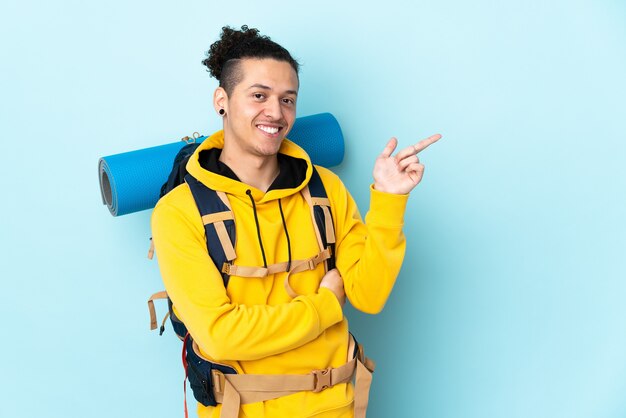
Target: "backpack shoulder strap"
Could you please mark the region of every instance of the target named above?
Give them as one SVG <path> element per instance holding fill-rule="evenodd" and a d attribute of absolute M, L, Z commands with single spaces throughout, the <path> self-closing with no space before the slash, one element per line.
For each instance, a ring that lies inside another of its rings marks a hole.
<path fill-rule="evenodd" d="M 205 229 L 207 248 L 209 254 L 218 270 L 221 272 L 225 288 L 229 280 L 230 275 L 222 270 L 225 263 L 229 264 L 237 257 L 234 248 L 236 236 L 236 232 L 234 220 L 234 216 L 227 197 L 225 193 L 212 190 L 189 174 L 185 175 L 185 181 L 189 186 L 201 216 Z"/>
<path fill-rule="evenodd" d="M 194 142 L 192 143 L 188 143 L 179 150 L 174 159 L 170 173 L 166 182 L 161 186 L 159 197 L 162 197 L 184 181 L 184 178 L 187 173 L 186 168 L 186 164 L 189 160 L 191 156 L 200 144 L 200 142 Z"/>
<path fill-rule="evenodd" d="M 313 208 L 315 223 L 324 248 L 330 248 L 331 255 L 327 262 L 327 270 L 332 270 L 335 266 L 335 242 L 336 242 L 334 225 L 332 215 L 330 210 L 331 204 L 320 176 L 314 165 L 311 178 L 308 184 L 309 191 Z"/>

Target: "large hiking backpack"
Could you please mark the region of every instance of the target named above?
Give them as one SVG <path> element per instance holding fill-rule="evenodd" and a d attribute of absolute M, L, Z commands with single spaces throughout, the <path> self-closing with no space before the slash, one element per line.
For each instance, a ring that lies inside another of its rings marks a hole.
<path fill-rule="evenodd" d="M 288 283 L 291 274 L 314 269 L 321 263 L 325 264 L 326 272 L 334 267 L 335 262 L 334 255 L 335 235 L 329 200 L 319 174 L 315 168 L 308 184 L 301 193 L 312 209 L 316 235 L 320 252 L 307 260 L 297 260 L 258 267 L 240 266 L 233 263 L 236 257 L 235 248 L 236 228 L 227 195 L 223 192 L 212 190 L 189 174 L 186 169 L 187 162 L 198 146 L 198 142 L 188 142 L 176 155 L 171 172 L 161 189 L 160 198 L 184 182 L 189 186 L 205 227 L 207 250 L 216 267 L 221 273 L 226 288 L 231 274 L 246 277 L 261 277 L 282 272 L 287 272 L 284 284 L 287 292 L 292 297 L 298 296 Z M 157 323 L 154 300 L 167 299 L 168 311 L 160 327 L 160 335 L 164 333 L 166 320 L 169 316 L 176 335 L 183 341 L 183 364 L 196 400 L 206 406 L 216 406 L 212 378 L 215 370 L 225 374 L 237 374 L 233 368 L 204 359 L 182 321 L 176 316 L 173 305 L 166 292 L 162 291 L 152 295 L 148 301 L 151 321 L 150 327 L 152 331 L 157 328 Z M 152 258 L 154 247 L 152 241 L 148 258 Z"/>

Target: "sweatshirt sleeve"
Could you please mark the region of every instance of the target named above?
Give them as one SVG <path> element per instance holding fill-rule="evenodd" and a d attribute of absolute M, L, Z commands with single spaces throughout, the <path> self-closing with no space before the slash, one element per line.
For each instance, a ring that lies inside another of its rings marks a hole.
<path fill-rule="evenodd" d="M 224 286 L 221 275 L 208 254 L 203 229 L 199 219 L 191 220 L 179 208 L 160 201 L 152 215 L 152 233 L 161 273 L 167 291 L 179 316 L 203 351 L 215 360 L 253 360 L 288 351 L 307 343 L 318 337 L 325 329 L 343 320 L 343 311 L 334 294 L 325 288 L 315 294 L 300 296 L 287 303 L 272 306 L 264 305 L 247 306 L 232 303 Z"/>
<path fill-rule="evenodd" d="M 396 195 L 377 191 L 370 185 L 370 207 L 363 223 L 356 204 L 349 193 L 338 178 L 332 188 L 331 208 L 334 217 L 337 237 L 336 248 L 336 265 L 343 278 L 346 295 L 355 308 L 366 313 L 377 313 L 382 310 L 390 294 L 400 270 L 405 253 L 406 241 L 402 231 L 403 221 L 408 195 Z"/>

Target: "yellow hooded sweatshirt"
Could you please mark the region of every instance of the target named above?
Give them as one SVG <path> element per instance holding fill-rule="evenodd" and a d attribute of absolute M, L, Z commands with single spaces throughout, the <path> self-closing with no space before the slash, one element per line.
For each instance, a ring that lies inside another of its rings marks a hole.
<path fill-rule="evenodd" d="M 345 364 L 348 357 L 348 322 L 336 297 L 330 290 L 318 286 L 325 273 L 323 263 L 315 269 L 291 275 L 290 285 L 301 296 L 291 299 L 283 285 L 286 272 L 262 278 L 246 278 L 231 276 L 226 289 L 218 270 L 207 253 L 204 227 L 189 187 L 184 182 L 162 198 L 155 207 L 152 217 L 153 238 L 163 280 L 176 311 L 205 357 L 234 368 L 241 374 L 301 374 Z M 383 307 L 392 289 L 404 256 L 405 240 L 402 230 L 404 212 L 408 195 L 396 195 L 379 192 L 370 187 L 371 196 L 370 209 L 363 223 L 353 199 L 337 176 L 325 168 L 316 166 L 330 200 L 336 235 L 336 267 L 343 278 L 346 295 L 355 308 L 368 313 L 378 313 Z M 278 153 L 301 160 L 303 181 L 295 187 L 274 189 L 264 192 L 236 180 L 205 169 L 200 165 L 199 154 L 203 151 L 223 147 L 223 131 L 219 131 L 203 142 L 191 157 L 186 170 L 209 188 L 227 193 L 235 217 L 236 231 L 236 265 L 264 266 L 255 219 L 255 212 L 268 265 L 287 261 L 289 248 L 280 213 L 280 201 L 290 239 L 293 260 L 306 259 L 319 252 L 309 206 L 300 192 L 311 178 L 312 166 L 307 153 L 285 138 Z M 301 392 L 267 401 L 242 405 L 239 417 L 309 417 L 324 418 L 353 417 L 353 387 L 351 383 L 336 385 L 319 393 Z M 199 418 L 219 417 L 221 405 L 206 407 L 198 403 Z"/>

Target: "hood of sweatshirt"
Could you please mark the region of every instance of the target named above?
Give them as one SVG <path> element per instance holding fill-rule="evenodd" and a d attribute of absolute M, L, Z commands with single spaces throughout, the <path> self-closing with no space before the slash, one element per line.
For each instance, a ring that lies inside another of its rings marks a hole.
<path fill-rule="evenodd" d="M 230 168 L 218 160 L 224 145 L 224 132 L 220 130 L 203 141 L 198 147 L 187 163 L 186 168 L 191 175 L 211 189 L 225 192 L 245 200 L 251 195 L 256 203 L 262 203 L 283 198 L 300 192 L 308 182 L 312 174 L 312 164 L 308 155 L 303 149 L 286 138 L 282 142 L 278 155 L 280 173 L 266 192 L 241 182 Z"/>

